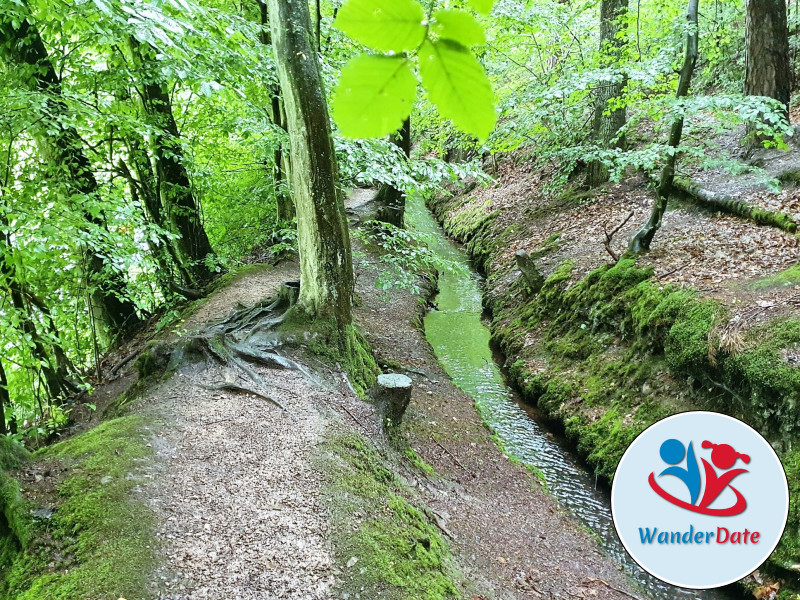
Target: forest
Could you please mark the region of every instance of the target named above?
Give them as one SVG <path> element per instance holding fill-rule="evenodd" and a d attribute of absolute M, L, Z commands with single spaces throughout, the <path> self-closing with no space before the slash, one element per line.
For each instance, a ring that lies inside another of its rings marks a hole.
<path fill-rule="evenodd" d="M 0 0 L 0 599 L 447 598 L 800 598 L 800 257 L 800 114 L 793 100 L 800 89 L 800 3 L 787 0 Z M 688 593 L 640 570 L 614 535 L 608 497 L 616 468 L 630 442 L 659 419 L 690 410 L 715 411 L 741 419 L 766 439 L 782 462 L 789 485 L 788 523 L 780 541 L 760 568 L 722 590 Z"/>

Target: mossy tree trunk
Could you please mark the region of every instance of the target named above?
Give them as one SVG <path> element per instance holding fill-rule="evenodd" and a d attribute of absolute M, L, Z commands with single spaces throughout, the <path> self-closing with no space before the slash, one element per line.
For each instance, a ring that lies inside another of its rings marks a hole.
<path fill-rule="evenodd" d="M 404 216 L 406 200 L 405 193 L 391 185 L 383 184 L 378 192 L 377 199 L 380 204 L 377 216 L 378 220 L 391 224 L 397 227 L 404 227 Z M 393 143 L 400 148 L 407 161 L 410 157 L 411 145 L 411 122 L 409 117 L 404 122 L 401 128 L 392 138 Z"/>
<path fill-rule="evenodd" d="M 653 239 L 662 223 L 662 219 L 667 207 L 669 197 L 672 193 L 675 175 L 677 152 L 682 136 L 684 124 L 684 116 L 679 116 L 672 124 L 668 145 L 675 150 L 670 153 L 662 170 L 656 194 L 656 199 L 648 221 L 630 240 L 628 250 L 634 253 L 638 253 L 649 250 Z M 687 15 L 687 19 L 689 27 L 687 35 L 685 59 L 681 70 L 676 97 L 680 98 L 688 95 L 698 56 L 699 50 L 698 11 L 699 0 L 689 0 Z"/>
<path fill-rule="evenodd" d="M 280 140 L 276 145 L 273 154 L 273 179 L 275 183 L 275 190 L 277 209 L 277 217 L 279 221 L 290 221 L 295 215 L 294 207 L 291 196 L 288 192 L 288 161 L 284 151 L 283 144 Z M 271 116 L 273 124 L 288 134 L 280 84 L 276 83 L 270 87 Z M 265 0 L 258 0 L 260 11 L 260 20 L 261 28 L 260 41 L 265 46 L 271 46 L 272 44 L 269 21 L 268 8 Z"/>
<path fill-rule="evenodd" d="M 155 59 L 156 50 L 148 44 L 141 44 L 132 36 L 129 40 L 134 62 L 139 70 L 139 88 L 145 112 L 155 129 L 153 144 L 158 192 L 162 209 L 171 229 L 180 236 L 176 241 L 185 272 L 191 274 L 190 284 L 201 285 L 209 281 L 212 272 L 205 260 L 214 252 L 203 225 L 199 202 L 193 191 L 188 172 L 184 164 L 184 154 L 179 131 L 172 110 L 171 98 L 160 73 L 160 67 Z"/>
<path fill-rule="evenodd" d="M 317 56 L 312 46 L 309 9 L 307 3 L 294 0 L 268 0 L 269 18 L 278 74 L 285 104 L 292 159 L 292 183 L 298 222 L 298 241 L 301 267 L 301 288 L 297 307 L 313 318 L 333 319 L 340 328 L 352 324 L 351 303 L 354 283 L 349 235 L 343 201 L 338 190 L 338 171 L 330 125 L 329 114 Z"/>
<path fill-rule="evenodd" d="M 746 62 L 745 93 L 749 95 L 770 97 L 779 101 L 784 105 L 784 116 L 788 121 L 792 79 L 790 59 L 786 0 L 746 0 Z M 752 146 L 760 141 L 756 138 L 748 140 Z"/>
<path fill-rule="evenodd" d="M 623 107 L 611 109 L 609 105 L 621 97 L 627 80 L 621 73 L 613 72 L 614 80 L 599 84 L 595 90 L 595 98 L 593 128 L 593 136 L 596 143 L 603 148 L 622 147 L 625 141 L 619 138 L 619 133 L 626 123 L 626 109 Z M 600 11 L 600 46 L 603 66 L 611 68 L 620 61 L 626 42 L 623 35 L 624 19 L 628 11 L 629 0 L 602 0 Z M 596 160 L 589 164 L 587 175 L 587 185 L 593 187 L 609 181 L 609 171 L 602 161 Z"/>
<path fill-rule="evenodd" d="M 48 96 L 47 103 L 38 126 L 32 131 L 40 148 L 44 150 L 54 168 L 63 172 L 72 191 L 86 198 L 98 198 L 99 187 L 90 162 L 84 152 L 81 139 L 76 129 L 59 119 L 69 113 L 61 95 L 61 81 L 54 68 L 37 28 L 26 17 L 17 22 L 9 16 L 0 17 L 0 58 L 17 69 L 31 88 Z M 116 332 L 129 332 L 139 321 L 135 305 L 128 297 L 125 277 L 103 255 L 84 244 L 84 268 L 91 292 L 91 308 L 98 320 Z M 83 213 L 83 217 L 94 226 L 105 229 L 105 220 L 82 207 Z"/>

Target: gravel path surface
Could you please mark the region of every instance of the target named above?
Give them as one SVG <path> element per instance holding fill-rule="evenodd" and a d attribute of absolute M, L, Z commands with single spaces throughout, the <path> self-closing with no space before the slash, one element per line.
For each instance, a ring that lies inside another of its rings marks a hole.
<path fill-rule="evenodd" d="M 173 423 L 153 440 L 162 465 L 147 493 L 161 523 L 156 533 L 162 545 L 163 566 L 156 575 L 161 600 L 265 600 L 273 598 L 328 599 L 334 580 L 334 562 L 329 548 L 326 508 L 319 502 L 323 480 L 309 465 L 309 455 L 319 443 L 327 422 L 314 407 L 316 397 L 323 392 L 289 371 L 262 370 L 263 377 L 282 390 L 269 392 L 288 408 L 288 413 L 252 395 L 208 391 L 197 385 L 217 383 L 225 374 L 212 371 L 178 374 L 159 394 L 161 400 L 144 408 L 156 421 Z"/>

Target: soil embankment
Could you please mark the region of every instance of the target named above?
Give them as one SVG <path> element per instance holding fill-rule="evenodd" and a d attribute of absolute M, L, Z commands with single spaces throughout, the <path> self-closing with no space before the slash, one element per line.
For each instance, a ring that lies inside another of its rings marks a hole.
<path fill-rule="evenodd" d="M 547 190 L 548 174 L 531 163 L 516 165 L 508 159 L 494 185 L 474 188 L 469 194 L 431 200 L 431 206 L 448 233 L 465 243 L 479 268 L 487 275 L 485 304 L 493 313 L 492 334 L 507 358 L 509 375 L 524 397 L 560 425 L 597 475 L 608 483 L 625 448 L 649 423 L 676 412 L 697 408 L 716 410 L 737 416 L 758 428 L 775 446 L 784 461 L 793 498 L 798 492 L 800 473 L 796 442 L 800 427 L 794 407 L 800 399 L 800 371 L 796 357 L 800 341 L 797 236 L 730 216 L 710 212 L 675 200 L 649 254 L 613 261 L 606 247 L 622 255 L 627 241 L 648 213 L 653 196 L 638 179 L 610 186 L 593 195 L 557 194 Z M 765 575 L 796 589 L 800 514 L 793 504 L 784 540 L 765 567 Z M 540 291 L 533 291 L 515 262 L 515 253 L 525 250 L 545 279 Z M 606 235 L 630 213 L 634 215 L 609 242 Z"/>

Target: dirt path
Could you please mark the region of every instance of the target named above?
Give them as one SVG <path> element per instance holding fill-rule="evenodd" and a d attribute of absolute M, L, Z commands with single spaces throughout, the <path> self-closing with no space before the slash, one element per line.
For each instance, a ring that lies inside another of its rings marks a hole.
<path fill-rule="evenodd" d="M 387 452 L 395 452 L 401 468 L 397 474 L 407 485 L 414 504 L 430 508 L 453 551 L 459 583 L 469 598 L 521 599 L 574 597 L 625 598 L 631 587 L 619 570 L 599 553 L 595 541 L 544 492 L 536 477 L 504 456 L 483 426 L 470 398 L 451 384 L 438 365 L 421 331 L 413 325 L 420 306 L 416 297 L 402 290 L 387 294 L 373 285 L 381 266 L 370 256 L 360 268 L 356 291 L 362 301 L 356 316 L 381 360 L 427 374 L 413 374 L 415 390 L 402 437 L 436 472 L 429 475 L 403 465 L 403 450 L 390 450 L 378 434 L 373 409 L 340 385 L 325 390 L 293 372 L 259 369 L 271 388 L 267 392 L 287 407 L 287 413 L 253 396 L 207 389 L 228 376 L 220 370 L 189 366 L 154 388 L 132 408 L 153 423 L 157 465 L 142 495 L 157 514 L 160 567 L 153 577 L 152 590 L 160 600 L 299 599 L 343 598 L 340 584 L 359 580 L 360 572 L 347 557 L 335 556 L 335 542 L 325 490 L 331 476 L 319 470 L 314 456 L 334 432 L 357 430 Z M 181 327 L 199 330 L 206 321 L 223 317 L 240 303 L 251 304 L 275 291 L 280 282 L 298 277 L 295 263 L 275 269 L 254 269 L 218 292 Z M 366 209 L 351 201 L 350 211 L 363 218 Z M 328 372 L 329 382 L 341 375 Z"/>

